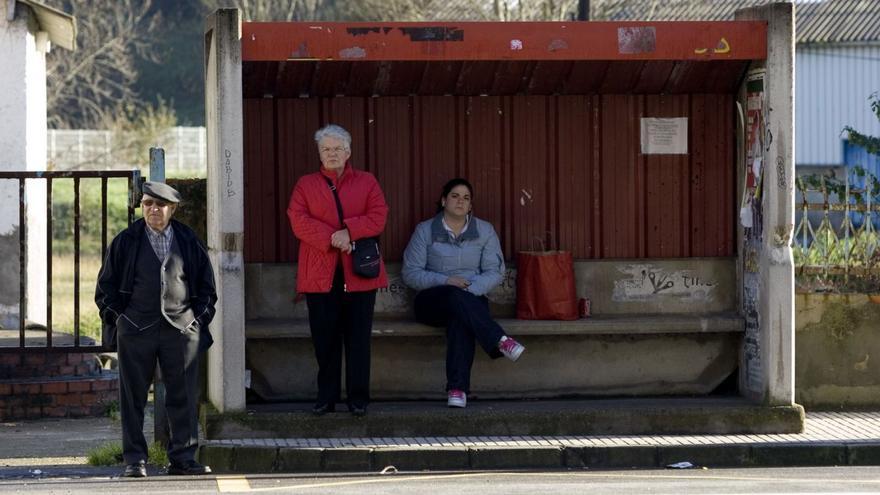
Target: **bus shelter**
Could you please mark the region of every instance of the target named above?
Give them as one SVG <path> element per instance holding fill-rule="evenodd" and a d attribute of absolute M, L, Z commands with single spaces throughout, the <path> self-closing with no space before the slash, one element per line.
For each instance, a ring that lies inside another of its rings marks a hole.
<path fill-rule="evenodd" d="M 293 290 L 297 247 L 284 211 L 294 182 L 320 166 L 312 134 L 321 126 L 335 122 L 352 132 L 352 165 L 376 174 L 391 209 L 381 242 L 392 282 L 377 298 L 373 361 L 374 393 L 379 399 L 424 399 L 443 392 L 416 376 L 435 374 L 437 362 L 419 371 L 406 356 L 415 348 L 432 354 L 444 338 L 408 321 L 411 293 L 397 277 L 401 255 L 416 223 L 431 216 L 441 185 L 454 176 L 466 177 L 475 185 L 475 212 L 497 229 L 512 274 L 490 297 L 498 318 L 509 318 L 515 294 L 515 254 L 539 246 L 573 252 L 579 296 L 590 298 L 594 317 L 572 323 L 507 321 L 530 347 L 532 362 L 512 377 L 524 386 L 509 388 L 484 380 L 483 396 L 514 398 L 626 395 L 709 395 L 720 390 L 768 406 L 793 406 L 793 273 L 790 240 L 793 223 L 793 15 L 791 3 L 741 10 L 733 22 L 463 22 L 417 23 L 241 22 L 237 10 L 219 10 L 207 20 L 205 53 L 208 142 L 208 244 L 218 280 L 220 300 L 212 329 L 216 342 L 208 356 L 208 399 L 221 412 L 244 410 L 248 388 L 268 400 L 309 400 L 314 380 L 304 307 Z"/>

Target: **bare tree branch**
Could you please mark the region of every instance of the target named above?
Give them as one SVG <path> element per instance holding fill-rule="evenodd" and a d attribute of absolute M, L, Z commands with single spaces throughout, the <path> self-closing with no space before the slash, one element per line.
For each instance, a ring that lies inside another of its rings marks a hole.
<path fill-rule="evenodd" d="M 337 2 L 333 0 L 201 0 L 202 4 L 210 10 L 221 8 L 238 8 L 242 13 L 242 19 L 248 21 L 291 21 L 314 20 L 331 20 L 336 18 L 334 6 Z"/>
<path fill-rule="evenodd" d="M 102 128 L 111 126 L 117 103 L 123 101 L 141 104 L 134 87 L 138 74 L 135 61 L 138 57 L 157 61 L 152 49 L 153 37 L 160 23 L 160 16 L 150 12 L 152 0 L 115 0 L 111 2 L 67 1 L 56 0 L 51 3 L 60 8 L 67 7 L 77 19 L 78 26 L 77 51 L 52 50 L 47 58 L 47 101 L 50 127 L 59 128 Z"/>

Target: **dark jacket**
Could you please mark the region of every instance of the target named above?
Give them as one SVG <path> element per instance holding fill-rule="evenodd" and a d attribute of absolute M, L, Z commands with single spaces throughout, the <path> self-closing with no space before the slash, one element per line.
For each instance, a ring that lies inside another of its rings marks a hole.
<path fill-rule="evenodd" d="M 139 219 L 113 239 L 108 249 L 98 276 L 95 298 L 103 325 L 102 344 L 107 348 L 116 350 L 116 321 L 125 310 L 131 297 L 134 280 L 135 262 L 142 242 L 149 243 L 145 231 L 146 225 L 144 219 Z M 192 325 L 197 325 L 200 332 L 200 349 L 205 350 L 214 342 L 207 327 L 215 315 L 215 304 L 217 300 L 214 275 L 206 249 L 191 229 L 185 225 L 172 219 L 169 226 L 173 228 L 174 238 L 180 249 L 188 286 L 189 304 L 196 318 Z"/>

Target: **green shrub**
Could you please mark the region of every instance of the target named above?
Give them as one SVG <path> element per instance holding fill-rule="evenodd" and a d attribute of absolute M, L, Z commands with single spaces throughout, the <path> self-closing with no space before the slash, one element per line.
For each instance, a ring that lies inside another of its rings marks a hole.
<path fill-rule="evenodd" d="M 53 180 L 52 200 L 53 230 L 53 251 L 60 254 L 73 253 L 75 219 L 74 188 L 72 179 Z M 100 179 L 80 179 L 80 244 L 81 252 L 100 253 L 101 249 L 102 205 Z M 108 243 L 114 236 L 128 225 L 128 207 L 129 193 L 126 179 L 109 179 L 107 190 L 107 235 Z"/>

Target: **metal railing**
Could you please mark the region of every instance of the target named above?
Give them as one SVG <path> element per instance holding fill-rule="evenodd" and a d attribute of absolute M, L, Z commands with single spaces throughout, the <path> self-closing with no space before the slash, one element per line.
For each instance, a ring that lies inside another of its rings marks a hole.
<path fill-rule="evenodd" d="M 800 195 L 798 208 L 800 216 L 792 241 L 797 276 L 811 276 L 827 282 L 837 278 L 845 284 L 852 278 L 880 281 L 880 238 L 875 223 L 880 221 L 880 207 L 875 198 L 880 182 L 870 174 L 866 175 L 863 185 L 853 184 L 847 174 L 842 182 L 822 176 L 812 176 L 808 179 L 799 177 L 796 184 Z"/>
<path fill-rule="evenodd" d="M 80 330 L 80 259 L 81 255 L 80 234 L 82 225 L 80 185 L 81 179 L 101 179 L 101 260 L 105 257 L 108 244 L 108 212 L 107 189 L 108 179 L 119 178 L 127 179 L 128 189 L 127 214 L 128 224 L 132 223 L 137 200 L 136 195 L 136 188 L 140 187 L 140 172 L 136 170 L 124 171 L 0 171 L 0 180 L 18 181 L 19 216 L 19 333 L 17 346 L 1 346 L 0 352 L 99 352 L 106 350 L 100 345 L 81 345 Z M 53 183 L 59 180 L 73 180 L 73 239 L 74 273 L 73 305 L 74 309 L 73 324 L 73 346 L 53 346 L 53 324 L 52 320 L 53 294 L 52 287 L 53 279 L 53 204 L 52 199 Z M 27 217 L 26 180 L 46 180 L 46 298 L 47 304 L 45 345 L 26 345 L 26 317 L 28 310 L 27 296 L 29 283 L 36 282 L 27 279 Z"/>

